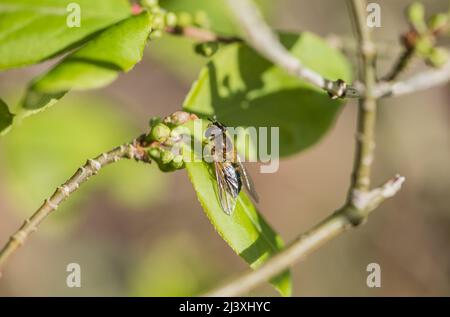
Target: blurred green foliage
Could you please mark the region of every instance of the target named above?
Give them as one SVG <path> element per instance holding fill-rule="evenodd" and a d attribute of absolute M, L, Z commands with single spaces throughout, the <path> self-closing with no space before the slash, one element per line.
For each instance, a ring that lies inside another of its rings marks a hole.
<path fill-rule="evenodd" d="M 2 163 L 0 168 L 4 180 L 8 185 L 6 189 L 14 202 L 14 208 L 28 215 L 39 206 L 45 198 L 52 194 L 53 190 L 71 176 L 86 160 L 123 143 L 130 141 L 141 133 L 140 129 L 135 125 L 128 114 L 118 106 L 101 99 L 77 95 L 77 97 L 69 98 L 62 101 L 60 107 L 56 107 L 40 115 L 28 118 L 19 126 L 1 140 Z M 113 166 L 107 167 L 96 177 L 81 187 L 49 220 L 59 220 L 76 214 L 82 203 L 100 191 L 107 191 L 113 199 L 125 209 L 136 209 L 154 204 L 164 198 L 167 182 L 156 167 L 137 163 L 132 161 L 121 161 Z"/>
<path fill-rule="evenodd" d="M 183 232 L 165 237 L 153 243 L 153 248 L 145 251 L 138 262 L 130 267 L 129 282 L 129 287 L 130 295 L 135 296 L 193 296 L 198 295 L 213 285 L 220 277 L 220 269 L 218 264 L 214 262 L 208 254 L 204 254 L 198 247 L 198 242 L 192 239 L 189 234 Z"/>

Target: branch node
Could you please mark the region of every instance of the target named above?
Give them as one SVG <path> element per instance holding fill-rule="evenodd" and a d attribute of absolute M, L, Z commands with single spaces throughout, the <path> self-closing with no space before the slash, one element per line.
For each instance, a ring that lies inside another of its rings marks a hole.
<path fill-rule="evenodd" d="M 68 186 L 64 184 L 64 185 L 59 186 L 58 189 L 65 198 L 67 198 L 70 194 L 70 190 Z"/>
<path fill-rule="evenodd" d="M 50 199 L 46 199 L 45 202 L 51 209 L 51 210 L 55 211 L 53 210 L 57 210 L 58 206 L 58 205 L 53 203 Z"/>
<path fill-rule="evenodd" d="M 325 88 L 327 92 L 331 99 L 345 98 L 347 91 L 347 84 L 344 80 L 340 79 L 339 79 L 335 81 L 325 80 Z"/>

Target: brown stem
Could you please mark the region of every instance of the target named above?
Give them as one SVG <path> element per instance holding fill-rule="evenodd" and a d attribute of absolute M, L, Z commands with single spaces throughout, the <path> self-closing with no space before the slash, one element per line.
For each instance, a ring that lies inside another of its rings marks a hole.
<path fill-rule="evenodd" d="M 67 181 L 56 189 L 52 196 L 44 201 L 40 208 L 30 217 L 26 220 L 16 233 L 11 236 L 9 240 L 0 252 L 0 272 L 11 255 L 20 247 L 24 244 L 30 234 L 36 231 L 42 221 L 58 208 L 58 206 L 74 192 L 85 182 L 92 176 L 96 175 L 104 166 L 114 163 L 124 158 L 138 160 L 136 161 L 150 162 L 145 152 L 141 147 L 142 137 L 141 137 L 128 144 L 122 145 L 108 152 L 102 154 L 93 159 L 89 159 L 86 164 L 79 168 L 73 176 Z"/>

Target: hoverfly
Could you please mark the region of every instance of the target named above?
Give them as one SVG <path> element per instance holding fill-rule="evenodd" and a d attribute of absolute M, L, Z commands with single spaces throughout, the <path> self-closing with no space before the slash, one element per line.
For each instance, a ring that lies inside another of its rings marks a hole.
<path fill-rule="evenodd" d="M 243 184 L 254 201 L 258 202 L 259 198 L 254 188 L 254 185 L 230 139 L 227 134 L 227 128 L 221 123 L 214 119 L 210 119 L 211 123 L 205 134 L 212 143 L 211 154 L 214 161 L 215 175 L 218 186 L 218 196 L 222 209 L 226 214 L 231 215 L 235 208 L 237 199 Z"/>

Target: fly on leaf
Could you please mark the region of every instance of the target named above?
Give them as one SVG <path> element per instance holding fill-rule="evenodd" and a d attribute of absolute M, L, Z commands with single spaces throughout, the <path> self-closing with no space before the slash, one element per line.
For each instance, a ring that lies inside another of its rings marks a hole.
<path fill-rule="evenodd" d="M 243 164 L 227 133 L 226 127 L 221 123 L 215 120 L 211 120 L 211 123 L 206 132 L 207 137 L 211 143 L 211 155 L 214 161 L 215 175 L 218 186 L 218 198 L 222 208 L 226 214 L 231 215 L 235 208 L 237 200 L 243 184 L 254 201 L 258 203 L 259 197 L 255 190 L 253 182 Z"/>

